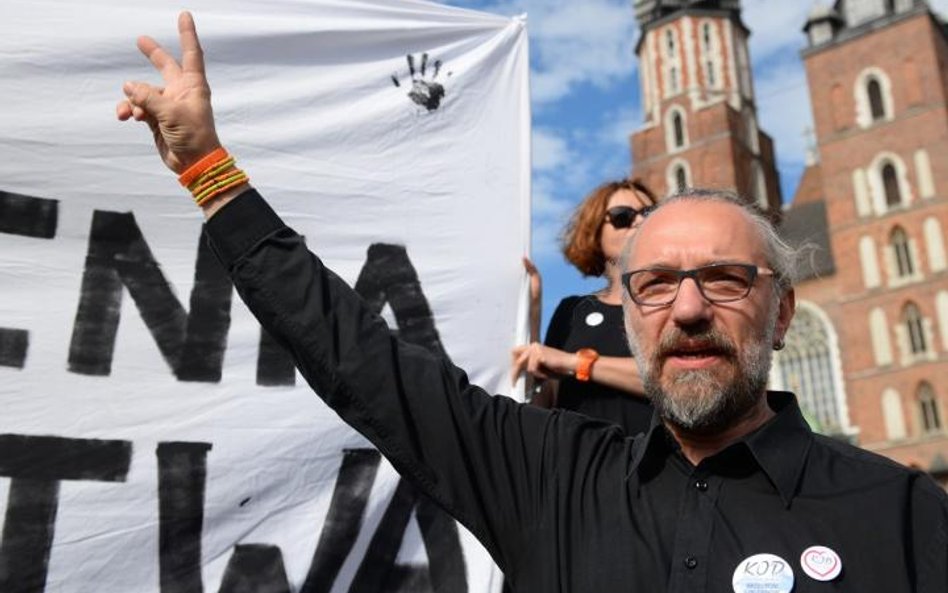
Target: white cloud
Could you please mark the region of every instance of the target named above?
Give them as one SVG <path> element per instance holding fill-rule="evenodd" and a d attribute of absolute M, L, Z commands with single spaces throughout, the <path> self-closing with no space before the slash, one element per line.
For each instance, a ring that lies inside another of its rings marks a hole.
<path fill-rule="evenodd" d="M 532 134 L 532 147 L 533 151 L 532 160 L 533 170 L 539 172 L 553 170 L 569 163 L 574 156 L 570 154 L 569 144 L 565 139 L 552 130 L 534 126 Z"/>
<path fill-rule="evenodd" d="M 622 104 L 605 115 L 597 134 L 599 141 L 616 149 L 621 149 L 626 152 L 627 162 L 630 148 L 630 135 L 642 125 L 642 113 L 639 105 L 629 104 Z"/>
<path fill-rule="evenodd" d="M 532 52 L 531 91 L 534 104 L 553 103 L 585 85 L 604 87 L 630 74 L 635 68 L 634 44 L 637 36 L 637 29 L 632 8 L 627 0 L 507 0 L 499 2 L 478 4 L 477 9 L 493 13 L 511 15 L 526 13 Z M 472 6 L 472 2 L 456 1 L 452 3 Z"/>
<path fill-rule="evenodd" d="M 742 4 L 742 19 L 750 31 L 750 49 L 751 59 L 755 62 L 766 61 L 778 53 L 791 52 L 795 55 L 805 45 L 806 39 L 802 31 L 809 11 L 812 6 L 812 1 L 796 2 L 765 0 L 745 0 Z"/>
<path fill-rule="evenodd" d="M 813 127 L 808 86 L 802 62 L 794 56 L 788 56 L 783 60 L 773 60 L 755 68 L 755 88 L 757 97 L 758 113 L 761 128 L 774 138 L 778 162 L 800 164 L 804 161 L 809 141 L 806 136 L 807 129 Z M 784 196 L 788 199 L 792 196 Z"/>

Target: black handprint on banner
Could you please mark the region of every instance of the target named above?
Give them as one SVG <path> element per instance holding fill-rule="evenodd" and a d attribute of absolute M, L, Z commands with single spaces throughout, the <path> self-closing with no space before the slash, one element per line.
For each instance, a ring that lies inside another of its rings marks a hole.
<path fill-rule="evenodd" d="M 424 107 L 429 111 L 434 111 L 439 107 L 441 101 L 445 95 L 445 90 L 442 84 L 436 81 L 442 66 L 442 60 L 436 60 L 429 66 L 427 52 L 421 55 L 420 67 L 416 68 L 414 55 L 406 55 L 412 87 L 407 96 L 415 103 Z M 398 74 L 394 73 L 390 78 L 396 87 L 401 87 Z"/>

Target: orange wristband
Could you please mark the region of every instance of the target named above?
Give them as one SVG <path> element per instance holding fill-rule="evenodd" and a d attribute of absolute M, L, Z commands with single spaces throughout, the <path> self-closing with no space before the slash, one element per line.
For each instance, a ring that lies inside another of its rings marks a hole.
<path fill-rule="evenodd" d="M 597 361 L 600 355 L 597 351 L 591 348 L 582 348 L 576 352 L 578 359 L 575 371 L 575 377 L 577 381 L 585 382 L 591 380 L 591 373 L 593 364 Z"/>
<path fill-rule="evenodd" d="M 223 147 L 219 147 L 209 153 L 190 166 L 180 175 L 178 179 L 182 186 L 187 187 L 199 176 L 214 165 L 227 159 L 229 155 Z"/>

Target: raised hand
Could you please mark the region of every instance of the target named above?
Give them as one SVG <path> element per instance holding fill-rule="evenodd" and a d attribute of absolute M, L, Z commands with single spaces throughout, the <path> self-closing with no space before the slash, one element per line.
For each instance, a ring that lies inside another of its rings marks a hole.
<path fill-rule="evenodd" d="M 190 165 L 220 146 L 215 127 L 211 103 L 211 91 L 206 79 L 203 53 L 190 12 L 182 12 L 177 20 L 182 54 L 180 64 L 150 36 L 138 37 L 137 46 L 161 74 L 165 86 L 159 87 L 143 82 L 131 81 L 123 83 L 123 91 L 127 98 L 118 103 L 116 110 L 117 118 L 123 121 L 130 119 L 146 122 L 150 127 L 161 158 L 170 169 L 179 174 Z"/>

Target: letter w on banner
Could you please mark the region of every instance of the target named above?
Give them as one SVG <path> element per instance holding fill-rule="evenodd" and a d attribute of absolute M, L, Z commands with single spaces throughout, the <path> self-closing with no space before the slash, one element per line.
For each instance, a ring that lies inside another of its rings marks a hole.
<path fill-rule="evenodd" d="M 298 378 L 286 355 L 248 314 L 201 237 L 202 217 L 156 155 L 145 126 L 117 123 L 113 112 L 123 80 L 160 80 L 134 46 L 137 34 L 148 34 L 177 50 L 176 7 L 141 1 L 14 1 L 4 3 L 0 44 L 0 366 L 0 510 L 3 514 L 0 591 L 196 592 L 497 591 L 500 576 L 474 538 L 407 486 L 364 440 L 339 421 Z M 505 390 L 509 349 L 526 331 L 520 260 L 529 242 L 529 128 L 527 44 L 523 19 L 510 19 L 414 0 L 195 0 L 191 4 L 204 45 L 220 136 L 256 185 L 315 251 L 372 303 L 404 339 L 444 352 L 490 392 Z"/>

